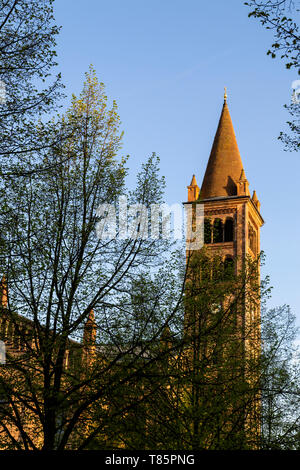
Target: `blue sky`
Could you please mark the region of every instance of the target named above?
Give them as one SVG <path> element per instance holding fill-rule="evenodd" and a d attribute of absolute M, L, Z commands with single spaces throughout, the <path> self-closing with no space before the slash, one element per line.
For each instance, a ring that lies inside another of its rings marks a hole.
<path fill-rule="evenodd" d="M 265 53 L 272 42 L 272 32 L 265 30 L 256 20 L 247 18 L 248 10 L 241 0 L 216 0 L 209 2 L 194 0 L 106 0 L 55 0 L 55 20 L 63 27 L 58 40 L 58 61 L 68 95 L 79 93 L 90 63 L 96 68 L 98 78 L 105 83 L 108 97 L 117 101 L 124 132 L 123 155 L 130 155 L 129 167 L 133 178 L 144 159 L 154 151 L 161 157 L 161 172 L 166 176 L 167 187 L 166 198 L 169 204 L 187 200 L 187 187 L 194 172 L 200 186 L 219 119 L 223 101 L 224 85 L 228 90 L 228 103 L 251 192 L 255 189 L 262 204 L 261 211 L 266 223 L 261 232 L 261 247 L 268 257 L 262 273 L 270 275 L 273 294 L 269 306 L 290 304 L 300 324 L 299 242 L 300 230 L 298 197 L 300 182 L 300 155 L 285 152 L 277 138 L 289 116 L 282 106 L 290 102 L 292 82 L 298 78 L 295 71 L 285 70 L 283 61 L 270 59 Z"/>

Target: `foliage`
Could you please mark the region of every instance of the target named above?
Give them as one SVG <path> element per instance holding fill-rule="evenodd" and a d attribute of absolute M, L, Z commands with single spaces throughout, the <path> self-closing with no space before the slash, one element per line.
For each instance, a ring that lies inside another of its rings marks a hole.
<path fill-rule="evenodd" d="M 53 0 L 9 0 L 1 3 L 0 10 L 0 77 L 2 88 L 0 111 L 1 141 L 0 155 L 4 158 L 1 165 L 3 173 L 9 171 L 9 167 L 12 157 L 28 158 L 28 152 L 48 146 L 47 139 L 41 142 L 41 136 L 37 135 L 35 124 L 37 118 L 41 118 L 54 109 L 57 100 L 60 96 L 61 86 L 59 73 L 51 82 L 51 71 L 56 67 L 55 56 L 55 39 L 60 29 L 55 25 L 53 15 Z"/>
<path fill-rule="evenodd" d="M 280 58 L 286 61 L 285 65 L 287 69 L 294 68 L 298 69 L 298 73 L 300 73 L 299 63 L 300 55 L 299 43 L 300 39 L 299 34 L 299 28 L 294 19 L 290 17 L 293 10 L 298 11 L 298 0 L 270 0 L 264 1 L 253 0 L 244 3 L 252 10 L 248 16 L 259 19 L 260 23 L 268 29 L 272 30 L 274 34 L 274 42 L 271 47 L 267 52 L 267 54 L 274 58 L 280 53 Z"/>
<path fill-rule="evenodd" d="M 299 449 L 300 397 L 299 383 L 300 379 L 300 353 L 297 345 L 298 331 L 295 325 L 295 318 L 288 305 L 263 311 L 262 334 L 262 376 L 261 380 L 262 394 L 262 420 L 261 449 Z"/>
<path fill-rule="evenodd" d="M 254 405 L 258 400 L 259 356 L 250 357 L 244 342 L 250 343 L 257 330 L 259 320 L 258 316 L 243 330 L 245 308 L 256 305 L 259 300 L 259 286 L 257 282 L 257 263 L 248 260 L 247 269 L 243 269 L 238 275 L 232 270 L 224 272 L 224 264 L 221 256 L 209 257 L 204 248 L 200 253 L 193 253 L 188 261 L 187 274 L 181 308 L 171 317 L 158 345 L 162 354 L 160 360 L 152 363 L 151 368 L 140 373 L 139 379 L 129 391 L 145 399 L 130 413 L 116 417 L 113 423 L 112 431 L 115 439 L 113 448 L 122 447 L 136 449 L 240 449 L 257 447 L 258 433 L 251 415 Z M 251 432 L 246 430 L 245 417 L 248 413 L 251 424 Z M 120 408 L 125 392 L 116 401 L 116 409 Z M 251 283 L 251 287 L 245 296 L 245 285 Z M 249 346 L 254 350 L 260 347 L 256 339 L 256 345 Z M 268 291 L 267 287 L 262 286 L 265 295 Z"/>
<path fill-rule="evenodd" d="M 64 449 L 72 445 L 78 448 L 89 442 L 98 427 L 88 421 L 93 408 L 102 410 L 101 429 L 108 420 L 111 412 L 107 404 L 107 398 L 132 382 L 144 365 L 145 347 L 141 344 L 158 339 L 168 314 L 165 303 L 168 295 L 166 291 L 168 272 L 164 272 L 163 265 L 167 255 L 168 244 L 167 240 L 154 240 L 140 236 L 131 237 L 98 238 L 95 229 L 101 218 L 96 211 L 102 203 L 114 207 L 120 195 L 125 193 L 126 159 L 117 160 L 122 137 L 116 103 L 109 108 L 103 84 L 98 81 L 92 68 L 87 75 L 82 94 L 77 98 L 73 95 L 71 108 L 49 126 L 40 125 L 39 132 L 54 140 L 47 155 L 36 153 L 30 161 L 16 162 L 11 174 L 4 176 L 1 189 L 2 210 L 7 215 L 0 228 L 6 232 L 0 264 L 10 290 L 6 317 L 11 319 L 10 328 L 19 342 L 26 345 L 26 351 L 10 353 L 3 383 L 6 387 L 4 413 L 5 418 L 1 422 L 4 446 L 9 441 L 14 448 Z M 128 194 L 129 203 L 161 203 L 163 182 L 158 175 L 158 158 L 153 154 L 144 165 L 138 176 L 137 189 Z M 41 166 L 41 157 L 48 170 L 41 173 L 34 171 Z M 56 139 L 64 130 L 67 125 L 69 138 Z M 18 439 L 13 438 L 9 429 L 12 424 Z M 97 325 L 97 343 L 92 340 Z M 20 327 L 20 313 L 26 327 Z M 26 180 L 19 175 L 28 174 Z M 127 404 L 117 412 L 122 413 Z M 24 414 L 19 416 L 21 406 Z M 29 416 L 31 427 L 27 428 Z M 143 304 L 145 311 L 139 310 Z"/>
<path fill-rule="evenodd" d="M 271 47 L 266 53 L 274 59 L 279 53 L 281 59 L 285 60 L 285 66 L 289 69 L 296 69 L 300 75 L 300 42 L 299 27 L 296 22 L 291 16 L 295 12 L 299 12 L 299 0 L 270 0 L 264 1 L 253 0 L 244 3 L 252 10 L 248 16 L 253 17 L 258 19 L 264 27 L 273 31 L 274 35 L 274 42 Z M 299 114 L 300 104 L 294 89 L 294 94 L 292 98 L 292 104 L 284 106 L 293 118 L 287 122 L 289 128 L 289 132 L 280 132 L 279 138 L 285 145 L 285 150 L 290 151 L 298 151 L 299 147 Z"/>
<path fill-rule="evenodd" d="M 280 132 L 279 138 L 285 145 L 285 151 L 298 151 L 300 146 L 299 136 L 300 134 L 300 101 L 298 97 L 299 102 L 296 101 L 288 106 L 289 105 L 285 105 L 285 107 L 291 115 L 291 120 L 287 121 L 289 132 Z"/>

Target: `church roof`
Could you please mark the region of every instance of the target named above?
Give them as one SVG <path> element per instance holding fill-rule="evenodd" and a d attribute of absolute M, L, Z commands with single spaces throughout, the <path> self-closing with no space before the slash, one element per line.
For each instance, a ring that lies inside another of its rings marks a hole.
<path fill-rule="evenodd" d="M 229 111 L 225 94 L 224 99 L 224 103 L 209 159 L 203 181 L 200 194 L 200 199 L 206 199 L 220 197 L 233 196 L 237 194 L 237 188 L 236 184 L 239 180 L 243 169 L 243 166 L 238 147 Z"/>

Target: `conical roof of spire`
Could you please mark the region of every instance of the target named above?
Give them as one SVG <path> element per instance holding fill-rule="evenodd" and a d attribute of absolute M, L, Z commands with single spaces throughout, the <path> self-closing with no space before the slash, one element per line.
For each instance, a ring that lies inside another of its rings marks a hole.
<path fill-rule="evenodd" d="M 190 186 L 197 186 L 197 183 L 195 175 L 193 174 L 192 180 L 191 181 Z"/>
<path fill-rule="evenodd" d="M 225 94 L 224 99 L 224 103 L 209 159 L 206 170 L 201 189 L 201 199 L 205 199 L 219 197 L 233 196 L 237 194 L 237 189 L 236 184 L 240 179 L 243 170 L 243 166 L 238 147 L 235 134 L 230 115 Z"/>

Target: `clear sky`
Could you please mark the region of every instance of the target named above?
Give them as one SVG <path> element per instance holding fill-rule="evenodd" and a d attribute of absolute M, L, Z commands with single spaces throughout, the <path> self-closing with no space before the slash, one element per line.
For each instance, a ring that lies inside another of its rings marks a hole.
<path fill-rule="evenodd" d="M 98 78 L 105 83 L 109 99 L 116 99 L 124 133 L 123 155 L 130 154 L 129 166 L 133 176 L 144 159 L 154 151 L 161 157 L 161 170 L 167 181 L 166 199 L 169 204 L 187 200 L 187 187 L 194 172 L 200 186 L 223 104 L 223 86 L 228 88 L 228 104 L 251 193 L 255 189 L 262 205 L 261 212 L 266 222 L 261 233 L 261 247 L 268 257 L 262 273 L 270 275 L 273 294 L 269 306 L 290 304 L 300 324 L 299 242 L 300 238 L 299 205 L 300 173 L 300 154 L 284 152 L 282 144 L 277 139 L 289 116 L 282 106 L 291 100 L 291 83 L 298 78 L 295 71 L 286 70 L 282 61 L 266 57 L 266 51 L 272 42 L 272 32 L 265 30 L 256 20 L 247 18 L 248 10 L 241 0 L 214 0 L 210 1 L 188 0 L 55 0 L 55 20 L 63 27 L 58 40 L 58 61 L 68 95 L 80 93 L 85 73 L 91 63 L 96 69 Z"/>

